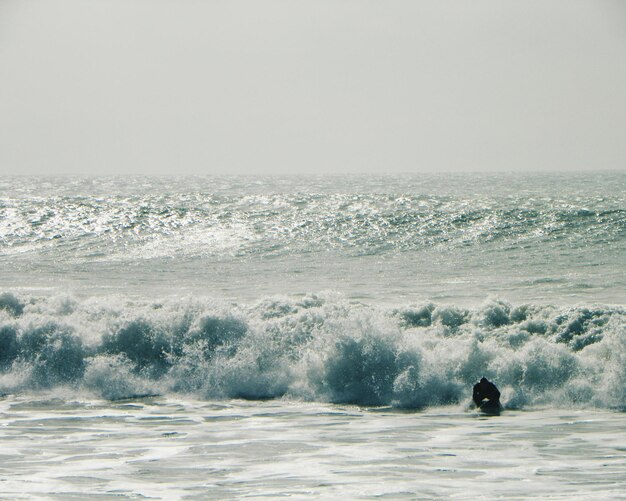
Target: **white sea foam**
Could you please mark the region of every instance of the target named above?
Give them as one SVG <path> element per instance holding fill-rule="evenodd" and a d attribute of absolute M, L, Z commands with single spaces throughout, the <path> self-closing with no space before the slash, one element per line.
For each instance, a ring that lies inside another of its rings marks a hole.
<path fill-rule="evenodd" d="M 91 499 L 284 497 L 430 499 L 620 499 L 625 488 L 623 411 L 626 407 L 625 218 L 625 173 L 387 177 L 287 178 L 103 178 L 99 179 L 0 177 L 0 498 Z M 501 389 L 504 413 L 488 418 L 470 407 L 472 384 L 485 375 Z"/>
<path fill-rule="evenodd" d="M 1 426 L 0 499 L 93 499 L 98 497 L 121 499 L 240 499 L 248 497 L 276 498 L 369 499 L 380 496 L 395 499 L 529 499 L 606 500 L 621 499 L 626 485 L 625 464 L 626 440 L 621 413 L 582 409 L 508 411 L 497 417 L 484 417 L 457 407 L 433 408 L 420 412 L 400 412 L 393 409 L 296 402 L 286 400 L 209 402 L 183 398 L 147 398 L 111 403 L 66 392 L 60 399 L 58 392 L 0 398 Z"/>
<path fill-rule="evenodd" d="M 48 388 L 70 386 L 113 399 L 149 394 L 190 393 L 207 398 L 277 398 L 286 396 L 305 400 L 419 408 L 467 401 L 473 383 L 484 376 L 496 381 L 502 392 L 504 405 L 512 409 L 532 405 L 625 408 L 626 311 L 621 307 L 561 307 L 534 305 L 513 306 L 504 301 L 490 301 L 475 309 L 430 304 L 389 309 L 350 303 L 338 294 L 327 293 L 296 299 L 270 297 L 252 306 L 233 306 L 200 299 L 170 299 L 159 302 L 128 301 L 122 297 L 77 300 L 63 296 L 31 297 L 5 293 L 0 296 L 0 363 L 2 367 L 1 390 L 7 394 Z"/>

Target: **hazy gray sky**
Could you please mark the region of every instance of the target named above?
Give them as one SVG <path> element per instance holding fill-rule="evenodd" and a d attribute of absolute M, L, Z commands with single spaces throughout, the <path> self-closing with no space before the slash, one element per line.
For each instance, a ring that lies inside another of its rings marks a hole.
<path fill-rule="evenodd" d="M 17 0 L 0 0 L 0 174 L 117 173 L 165 174 L 403 172 L 451 170 L 626 169 L 626 0 Z"/>

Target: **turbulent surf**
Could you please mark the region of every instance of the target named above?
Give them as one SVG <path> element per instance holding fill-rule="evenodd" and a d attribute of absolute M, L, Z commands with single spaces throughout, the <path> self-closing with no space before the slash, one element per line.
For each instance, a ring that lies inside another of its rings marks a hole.
<path fill-rule="evenodd" d="M 246 497 L 445 499 L 479 493 L 502 499 L 618 499 L 625 490 L 623 412 L 626 408 L 626 173 L 598 173 L 331 177 L 81 178 L 0 177 L 0 461 L 2 494 L 9 498 L 240 499 Z M 473 407 L 474 385 L 485 377 L 501 392 L 491 409 Z"/>
<path fill-rule="evenodd" d="M 483 376 L 498 382 L 505 407 L 570 405 L 624 408 L 626 374 L 623 291 L 626 283 L 626 213 L 624 173 L 564 175 L 559 174 L 293 178 L 0 178 L 0 392 L 14 394 L 63 387 L 115 400 L 140 395 L 190 394 L 209 399 L 289 398 L 312 401 L 419 408 L 465 402 L 474 383 Z"/>
<path fill-rule="evenodd" d="M 296 299 L 270 297 L 248 307 L 191 298 L 142 303 L 117 297 L 102 297 L 80 300 L 64 296 L 38 297 L 5 293 L 0 296 L 0 389 L 4 394 L 63 387 L 112 399 L 186 392 L 207 399 L 242 398 L 248 399 L 287 398 L 311 401 L 420 408 L 435 405 L 464 403 L 474 382 L 484 375 L 498 382 L 504 407 L 517 408 L 529 405 L 622 408 L 626 407 L 626 311 L 620 306 L 574 307 L 516 305 L 494 300 L 473 309 L 432 303 L 398 308 L 381 308 L 355 303 L 335 293 L 311 295 Z"/>

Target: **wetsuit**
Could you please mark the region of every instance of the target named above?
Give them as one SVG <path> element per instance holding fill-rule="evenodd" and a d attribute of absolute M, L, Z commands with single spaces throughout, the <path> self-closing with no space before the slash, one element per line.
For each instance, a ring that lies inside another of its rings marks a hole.
<path fill-rule="evenodd" d="M 494 404 L 499 404 L 500 392 L 494 384 L 483 377 L 480 382 L 474 385 L 473 390 L 473 400 L 476 405 L 480 407 L 484 400 L 488 400 Z"/>

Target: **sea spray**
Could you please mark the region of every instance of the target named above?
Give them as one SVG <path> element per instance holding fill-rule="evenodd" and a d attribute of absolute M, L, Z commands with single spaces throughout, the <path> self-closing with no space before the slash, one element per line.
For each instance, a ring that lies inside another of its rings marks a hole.
<path fill-rule="evenodd" d="M 195 298 L 170 299 L 158 302 L 131 300 L 113 296 L 79 300 L 62 296 L 22 296 L 8 292 L 0 296 L 6 305 L 0 311 L 0 392 L 19 393 L 67 386 L 114 400 L 142 395 L 183 392 L 214 399 L 225 398 L 267 399 L 285 397 L 316 401 L 419 408 L 467 401 L 473 383 L 483 375 L 496 381 L 502 392 L 504 406 L 519 407 L 530 405 L 561 406 L 577 405 L 624 409 L 626 376 L 626 311 L 620 306 L 562 307 L 535 305 L 512 305 L 499 299 L 472 309 L 430 303 L 389 309 L 353 303 L 338 294 L 324 293 L 298 298 L 267 298 L 252 306 L 232 305 Z"/>

